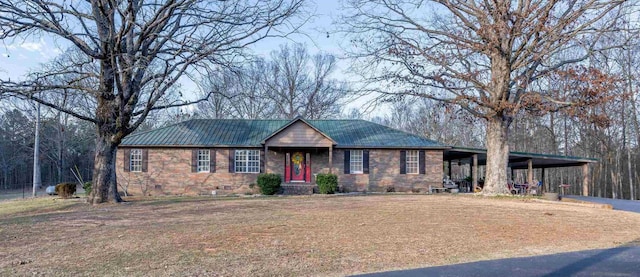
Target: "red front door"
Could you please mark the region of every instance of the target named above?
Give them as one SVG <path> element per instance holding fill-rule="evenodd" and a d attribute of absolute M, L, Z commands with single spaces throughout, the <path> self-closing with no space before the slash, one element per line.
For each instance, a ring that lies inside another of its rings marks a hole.
<path fill-rule="evenodd" d="M 291 156 L 291 163 L 290 167 L 291 173 L 291 181 L 303 182 L 307 179 L 305 177 L 306 171 L 306 167 L 305 154 L 301 152 L 294 152 Z"/>

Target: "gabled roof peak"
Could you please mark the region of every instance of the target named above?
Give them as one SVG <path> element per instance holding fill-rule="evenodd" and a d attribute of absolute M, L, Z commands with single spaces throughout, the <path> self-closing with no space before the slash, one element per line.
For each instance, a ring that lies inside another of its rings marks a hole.
<path fill-rule="evenodd" d="M 329 136 L 317 128 L 302 117 L 301 116 L 297 116 L 286 124 L 268 136 L 263 139 L 261 143 L 265 144 L 267 140 L 282 132 L 297 122 L 302 122 L 323 136 L 330 140 L 333 144 L 334 145 L 336 145 L 336 142 Z"/>

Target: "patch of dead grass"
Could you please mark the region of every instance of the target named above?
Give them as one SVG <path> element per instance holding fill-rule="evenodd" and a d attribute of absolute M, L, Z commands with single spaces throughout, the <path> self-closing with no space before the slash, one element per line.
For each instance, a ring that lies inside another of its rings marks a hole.
<path fill-rule="evenodd" d="M 35 272 L 46 275 L 130 275 L 134 276 L 181 275 L 283 275 L 287 276 L 340 275 L 386 270 L 440 265 L 491 259 L 526 256 L 619 246 L 639 239 L 640 214 L 585 207 L 536 202 L 525 199 L 489 199 L 481 197 L 408 195 L 389 196 L 335 197 L 285 197 L 262 199 L 215 200 L 211 198 L 167 197 L 151 199 L 139 198 L 125 204 L 93 206 L 80 204 L 58 206 L 50 200 L 49 205 L 22 208 L 0 214 L 0 275 L 31 275 Z"/>

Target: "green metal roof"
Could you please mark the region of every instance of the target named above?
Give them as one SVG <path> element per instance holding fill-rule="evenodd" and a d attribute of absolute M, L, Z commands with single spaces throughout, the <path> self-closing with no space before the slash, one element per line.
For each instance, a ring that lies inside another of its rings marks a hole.
<path fill-rule="evenodd" d="M 254 120 L 232 119 L 194 119 L 149 131 L 131 134 L 124 139 L 121 146 L 204 146 L 208 147 L 217 146 L 228 146 L 261 147 L 263 141 L 293 121 L 302 120 L 298 118 L 293 120 Z M 417 135 L 405 132 L 364 120 L 303 120 L 336 142 L 336 147 L 341 148 L 349 147 L 354 148 L 449 148 L 445 145 Z"/>

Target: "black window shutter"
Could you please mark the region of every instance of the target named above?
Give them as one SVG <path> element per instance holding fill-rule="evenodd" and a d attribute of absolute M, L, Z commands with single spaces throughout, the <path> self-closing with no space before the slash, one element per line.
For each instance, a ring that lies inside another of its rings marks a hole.
<path fill-rule="evenodd" d="M 345 150 L 344 153 L 344 174 L 350 174 L 350 152 L 349 150 Z"/>
<path fill-rule="evenodd" d="M 419 153 L 419 174 L 425 174 L 425 152 L 424 150 L 420 150 Z"/>
<path fill-rule="evenodd" d="M 197 172 L 198 154 L 199 149 L 192 149 L 191 162 L 191 172 Z"/>
<path fill-rule="evenodd" d="M 369 174 L 369 150 L 363 150 L 363 174 Z"/>
<path fill-rule="evenodd" d="M 131 150 L 129 149 L 124 149 L 124 165 L 123 165 L 125 173 L 126 172 L 130 172 L 130 160 Z"/>
<path fill-rule="evenodd" d="M 401 150 L 400 153 L 400 174 L 406 174 L 406 152 L 405 150 Z"/>
<path fill-rule="evenodd" d="M 142 172 L 147 172 L 148 170 L 148 149 L 142 149 Z"/>
<path fill-rule="evenodd" d="M 265 152 L 262 150 L 260 150 L 260 166 L 259 171 L 260 173 L 264 173 L 265 171 Z"/>
<path fill-rule="evenodd" d="M 214 149 L 210 149 L 210 168 L 209 172 L 212 173 L 214 173 L 216 170 L 216 150 Z"/>
<path fill-rule="evenodd" d="M 234 149 L 230 149 L 229 152 L 229 173 L 235 173 L 235 151 Z"/>

